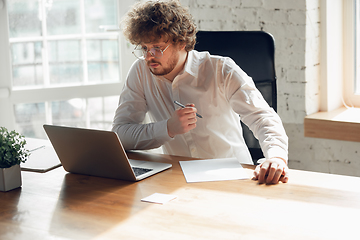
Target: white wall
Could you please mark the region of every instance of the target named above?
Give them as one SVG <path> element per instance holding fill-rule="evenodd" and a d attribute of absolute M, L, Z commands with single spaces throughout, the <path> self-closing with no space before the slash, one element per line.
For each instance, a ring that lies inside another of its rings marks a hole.
<path fill-rule="evenodd" d="M 182 4 L 188 6 L 200 30 L 263 30 L 269 32 L 274 36 L 276 43 L 276 68 L 278 83 L 278 112 L 282 119 L 289 138 L 289 167 L 297 169 L 360 176 L 360 144 L 353 142 L 308 138 L 304 137 L 303 128 L 304 116 L 319 111 L 320 81 L 320 0 L 195 0 L 180 0 Z"/>

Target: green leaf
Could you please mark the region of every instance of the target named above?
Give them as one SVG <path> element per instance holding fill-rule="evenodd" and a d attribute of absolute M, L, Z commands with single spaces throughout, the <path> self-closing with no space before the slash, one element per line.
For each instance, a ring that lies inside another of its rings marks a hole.
<path fill-rule="evenodd" d="M 22 162 L 24 163 L 28 158 L 30 154 L 28 150 L 25 149 L 26 141 L 24 136 L 18 133 L 14 130 L 9 132 L 5 127 L 0 127 L 0 168 L 7 168 L 21 163 Z"/>

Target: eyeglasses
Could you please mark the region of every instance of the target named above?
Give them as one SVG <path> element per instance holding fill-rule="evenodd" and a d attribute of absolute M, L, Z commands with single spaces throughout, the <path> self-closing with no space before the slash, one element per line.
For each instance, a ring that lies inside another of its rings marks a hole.
<path fill-rule="evenodd" d="M 134 50 L 132 52 L 138 59 L 142 59 L 142 60 L 146 58 L 147 53 L 150 52 L 150 53 L 153 57 L 158 58 L 156 59 L 162 58 L 163 54 L 171 44 L 168 44 L 164 50 L 162 50 L 158 47 L 154 47 L 148 50 L 147 49 L 146 47 L 136 46 Z"/>

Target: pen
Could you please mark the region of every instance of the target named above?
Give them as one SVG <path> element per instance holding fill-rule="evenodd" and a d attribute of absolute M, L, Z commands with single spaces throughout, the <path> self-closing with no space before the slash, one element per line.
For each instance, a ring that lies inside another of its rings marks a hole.
<path fill-rule="evenodd" d="M 44 145 L 30 150 L 28 151 L 31 152 L 47 147 Z"/>
<path fill-rule="evenodd" d="M 175 100 L 174 103 L 179 106 L 183 108 L 185 108 L 185 106 L 179 102 Z M 196 115 L 197 117 L 202 118 L 202 116 L 200 114 L 196 113 Z"/>

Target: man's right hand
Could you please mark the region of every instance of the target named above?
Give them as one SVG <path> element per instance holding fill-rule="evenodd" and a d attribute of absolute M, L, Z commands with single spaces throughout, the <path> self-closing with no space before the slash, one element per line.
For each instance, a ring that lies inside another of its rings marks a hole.
<path fill-rule="evenodd" d="M 185 133 L 195 128 L 196 126 L 197 119 L 196 118 L 196 114 L 197 110 L 194 106 L 196 105 L 192 104 L 187 104 L 185 108 L 180 108 L 176 110 L 175 111 L 172 115 L 170 119 L 168 119 L 167 123 L 168 135 L 173 138 L 176 135 Z"/>

